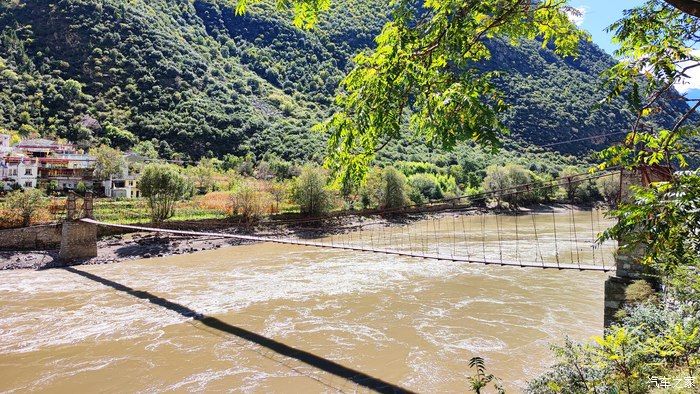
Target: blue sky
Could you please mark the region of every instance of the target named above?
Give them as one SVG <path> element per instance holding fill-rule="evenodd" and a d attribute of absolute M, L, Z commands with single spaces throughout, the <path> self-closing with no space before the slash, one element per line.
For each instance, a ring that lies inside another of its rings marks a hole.
<path fill-rule="evenodd" d="M 605 28 L 623 16 L 623 10 L 632 8 L 640 5 L 645 2 L 641 0 L 568 0 L 570 5 L 580 10 L 583 14 L 579 26 L 591 33 L 593 41 L 608 53 L 612 54 L 616 48 L 611 41 L 611 34 L 605 33 Z"/>
<path fill-rule="evenodd" d="M 582 28 L 586 30 L 591 34 L 593 42 L 611 55 L 615 51 L 616 47 L 611 40 L 612 35 L 604 30 L 613 23 L 623 17 L 623 11 L 643 4 L 646 1 L 640 0 L 569 0 L 567 4 L 580 10 L 582 14 L 576 22 Z M 682 93 L 687 93 L 689 98 L 700 98 L 700 70 L 694 70 L 689 73 L 690 78 L 685 80 L 681 83 L 676 84 L 676 88 Z"/>

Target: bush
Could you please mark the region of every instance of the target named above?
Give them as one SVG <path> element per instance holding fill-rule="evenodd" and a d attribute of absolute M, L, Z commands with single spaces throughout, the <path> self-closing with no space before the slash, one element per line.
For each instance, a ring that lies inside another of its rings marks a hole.
<path fill-rule="evenodd" d="M 605 203 L 612 207 L 616 206 L 620 195 L 620 177 L 619 173 L 610 176 L 606 176 L 596 179 L 596 186 L 599 194 L 604 199 Z"/>
<path fill-rule="evenodd" d="M 440 199 L 444 197 L 444 193 L 435 176 L 431 174 L 418 173 L 408 177 L 408 182 L 411 187 L 409 194 L 411 201 L 417 204 L 425 203 L 426 201 Z"/>
<path fill-rule="evenodd" d="M 47 202 L 42 191 L 38 189 L 29 189 L 25 190 L 16 190 L 8 193 L 5 201 L 6 209 L 12 214 L 19 218 L 23 226 L 29 226 L 37 211 L 47 205 Z"/>
<path fill-rule="evenodd" d="M 333 202 L 333 194 L 326 186 L 328 178 L 327 175 L 323 169 L 310 165 L 306 165 L 302 170 L 301 174 L 295 179 L 292 188 L 292 200 L 300 206 L 300 213 L 308 215 L 319 215 L 327 212 L 332 208 Z"/>
<path fill-rule="evenodd" d="M 409 200 L 407 193 L 407 181 L 405 176 L 393 167 L 388 167 L 382 170 L 373 169 L 367 177 L 361 191 L 361 202 L 364 209 L 373 206 L 383 209 L 388 209 L 399 208 L 405 206 Z"/>
<path fill-rule="evenodd" d="M 636 280 L 628 286 L 625 290 L 625 301 L 629 303 L 636 304 L 642 303 L 653 300 L 656 298 L 655 290 L 653 288 L 647 281 L 643 280 Z"/>
<path fill-rule="evenodd" d="M 181 173 L 181 169 L 175 165 L 167 164 L 148 164 L 144 169 L 139 181 L 141 191 L 142 195 L 148 199 L 148 204 L 151 211 L 151 218 L 153 222 L 161 222 L 173 216 L 176 202 L 184 197 L 192 189 L 187 180 Z"/>
<path fill-rule="evenodd" d="M 252 223 L 258 220 L 264 216 L 272 204 L 272 199 L 269 193 L 262 191 L 256 182 L 246 182 L 237 189 L 231 196 L 231 211 L 233 215 L 239 215 L 245 223 Z"/>
<path fill-rule="evenodd" d="M 485 177 L 483 183 L 483 188 L 485 192 L 491 192 L 498 205 L 500 205 L 504 202 L 510 205 L 516 205 L 538 202 L 536 191 L 535 178 L 535 174 L 519 165 L 509 164 L 505 166 L 491 166 L 487 168 Z M 531 185 L 529 190 L 523 185 Z"/>
<path fill-rule="evenodd" d="M 563 190 L 565 191 L 567 200 L 572 203 L 591 203 L 599 200 L 600 196 L 598 189 L 594 180 L 581 180 L 580 177 L 575 177 L 583 172 L 578 168 L 573 166 L 565 167 L 560 174 L 561 179 L 560 184 Z M 568 178 L 571 177 L 571 182 Z"/>

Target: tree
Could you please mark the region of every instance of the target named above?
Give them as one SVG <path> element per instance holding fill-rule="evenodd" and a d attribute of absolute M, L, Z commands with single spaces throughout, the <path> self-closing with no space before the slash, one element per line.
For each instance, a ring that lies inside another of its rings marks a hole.
<path fill-rule="evenodd" d="M 408 183 L 412 189 L 409 192 L 411 201 L 417 204 L 421 204 L 427 201 L 440 199 L 444 197 L 444 192 L 436 178 L 433 174 L 419 173 L 408 177 Z"/>
<path fill-rule="evenodd" d="M 95 158 L 95 175 L 98 179 L 105 180 L 109 179 L 114 176 L 121 176 L 127 168 L 127 164 L 122 153 L 119 149 L 112 148 L 106 145 L 102 145 L 89 151 L 90 155 Z"/>
<path fill-rule="evenodd" d="M 407 195 L 407 178 L 401 173 L 393 167 L 389 167 L 382 169 L 375 168 L 369 173 L 361 190 L 361 200 L 365 209 L 371 205 L 379 207 L 381 209 L 389 209 L 400 208 L 406 205 L 410 201 Z"/>
<path fill-rule="evenodd" d="M 80 194 L 84 194 L 87 190 L 87 186 L 86 185 L 83 181 L 79 181 L 76 186 L 75 191 Z"/>
<path fill-rule="evenodd" d="M 46 205 L 46 201 L 42 192 L 38 189 L 29 189 L 25 190 L 16 190 L 7 194 L 5 204 L 7 209 L 18 217 L 19 217 L 22 223 L 22 226 L 29 226 L 33 217 L 37 211 Z"/>
<path fill-rule="evenodd" d="M 524 203 L 536 202 L 536 194 L 531 191 L 535 187 L 534 182 L 535 177 L 532 172 L 514 164 L 509 164 L 505 166 L 491 166 L 486 169 L 486 176 L 483 181 L 483 188 L 485 192 L 490 192 L 499 205 L 503 202 L 516 205 Z M 530 184 L 530 189 L 527 188 Z"/>
<path fill-rule="evenodd" d="M 406 193 L 406 185 L 407 181 L 405 176 L 399 172 L 393 167 L 388 167 L 383 170 L 382 175 L 381 195 L 379 199 L 381 208 L 386 209 L 400 208 L 407 204 L 408 199 Z"/>
<path fill-rule="evenodd" d="M 132 148 L 133 152 L 134 152 L 148 159 L 154 160 L 159 158 L 158 152 L 153 142 L 149 141 L 141 141 Z"/>
<path fill-rule="evenodd" d="M 200 193 L 205 194 L 210 191 L 211 191 L 215 183 L 216 169 L 216 164 L 214 159 L 204 158 L 195 166 L 187 168 L 188 173 L 192 179 L 194 184 L 198 189 Z"/>
<path fill-rule="evenodd" d="M 328 179 L 327 175 L 323 169 L 309 165 L 303 167 L 300 175 L 294 180 L 292 188 L 292 198 L 295 203 L 299 204 L 301 213 L 307 215 L 319 215 L 327 212 L 333 207 L 333 195 L 330 189 L 326 186 Z"/>
<path fill-rule="evenodd" d="M 173 216 L 176 202 L 184 197 L 188 189 L 188 183 L 185 177 L 181 173 L 181 169 L 174 165 L 153 163 L 145 166 L 140 178 L 139 182 L 141 194 L 148 199 L 148 204 L 151 211 L 151 217 L 153 222 L 161 222 Z"/>
<path fill-rule="evenodd" d="M 275 211 L 279 213 L 280 204 L 287 196 L 289 191 L 289 187 L 287 183 L 278 181 L 272 181 L 267 184 L 267 191 L 272 197 L 275 202 Z"/>
<path fill-rule="evenodd" d="M 413 1 L 403 0 L 394 3 L 392 17 L 376 40 L 378 48 L 370 53 L 361 53 L 354 59 L 355 67 L 342 82 L 337 102 L 341 109 L 319 127 L 329 133 L 327 166 L 337 174 L 340 185 L 346 177 L 358 180 L 363 177 L 376 152 L 390 140 L 400 138 L 405 129 L 403 117 L 412 109 L 408 127 L 425 139 L 426 144 L 450 149 L 458 142 L 469 140 L 496 148 L 499 136 L 506 130 L 498 118 L 505 106 L 492 82 L 493 74 L 480 72 L 476 65 L 491 55 L 485 41 L 499 37 L 515 42 L 520 38 L 541 38 L 544 47 L 552 41 L 560 54 L 573 55 L 585 33 L 574 26 L 566 12 L 575 12 L 562 1 L 547 0 L 537 2 L 514 0 L 425 1 L 418 7 Z"/>
<path fill-rule="evenodd" d="M 236 215 L 240 215 L 244 223 L 251 224 L 263 217 L 271 203 L 271 195 L 262 190 L 258 182 L 248 181 L 239 186 L 235 192 L 231 196 L 232 210 L 232 214 Z"/>
<path fill-rule="evenodd" d="M 596 185 L 598 192 L 603 198 L 606 204 L 611 207 L 615 207 L 620 199 L 620 191 L 621 193 L 620 184 L 620 177 L 619 173 L 615 173 L 614 175 L 601 177 L 596 180 Z"/>

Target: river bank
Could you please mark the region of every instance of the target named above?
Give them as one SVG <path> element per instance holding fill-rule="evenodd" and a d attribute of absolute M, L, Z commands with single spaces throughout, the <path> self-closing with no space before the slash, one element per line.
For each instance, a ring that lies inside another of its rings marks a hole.
<path fill-rule="evenodd" d="M 286 237 L 304 239 L 311 239 L 346 233 L 363 229 L 406 225 L 416 221 L 443 217 L 458 214 L 472 214 L 482 212 L 478 209 L 463 209 L 434 212 L 411 213 L 391 216 L 371 215 L 358 216 L 340 215 L 320 220 L 280 220 L 260 222 L 253 227 L 232 223 L 227 227 L 218 222 L 196 223 L 195 228 L 170 222 L 168 227 L 175 229 L 245 235 L 253 234 L 263 237 Z M 98 242 L 98 257 L 78 262 L 74 265 L 110 264 L 130 260 L 179 255 L 252 243 L 241 239 L 175 235 L 166 233 L 138 232 L 127 233 L 104 236 Z M 44 269 L 59 266 L 57 250 L 0 251 L 0 270 L 27 269 Z M 571 209 L 580 210 L 591 208 L 557 204 L 549 205 L 539 205 L 521 209 L 519 214 L 558 212 L 564 212 Z M 491 212 L 513 215 L 514 211 L 489 211 Z"/>

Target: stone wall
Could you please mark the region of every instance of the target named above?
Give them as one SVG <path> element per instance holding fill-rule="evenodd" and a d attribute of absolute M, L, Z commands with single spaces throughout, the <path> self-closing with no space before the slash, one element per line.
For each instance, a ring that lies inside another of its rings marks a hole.
<path fill-rule="evenodd" d="M 57 249 L 60 246 L 62 229 L 60 224 L 44 225 L 13 229 L 0 230 L 0 251 L 35 250 Z"/>

